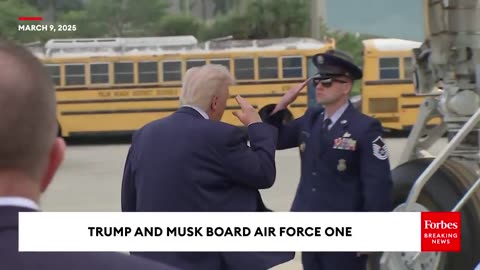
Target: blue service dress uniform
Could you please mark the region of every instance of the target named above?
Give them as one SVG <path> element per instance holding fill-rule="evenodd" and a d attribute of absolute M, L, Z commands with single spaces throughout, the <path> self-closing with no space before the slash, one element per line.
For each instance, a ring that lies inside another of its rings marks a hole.
<path fill-rule="evenodd" d="M 309 108 L 302 117 L 288 123 L 282 123 L 283 115 L 287 110 L 280 111 L 272 115 L 267 111 L 261 115 L 264 121 L 276 126 L 280 132 L 277 145 L 277 150 L 299 147 L 301 160 L 301 177 L 291 210 L 307 212 L 360 212 L 364 211 L 375 212 L 392 211 L 392 182 L 387 147 L 382 137 L 383 131 L 380 121 L 358 112 L 350 102 L 344 112 L 329 130 L 323 129 L 324 113 L 322 108 Z M 367 256 L 357 256 L 357 252 L 304 252 L 302 256 L 302 262 L 305 270 L 362 270 L 366 269 Z"/>

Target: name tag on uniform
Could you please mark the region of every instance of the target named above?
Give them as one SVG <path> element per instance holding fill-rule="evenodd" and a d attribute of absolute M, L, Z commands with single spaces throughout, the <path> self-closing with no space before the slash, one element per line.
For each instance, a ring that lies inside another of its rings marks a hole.
<path fill-rule="evenodd" d="M 341 137 L 337 138 L 334 140 L 333 149 L 346 150 L 351 151 L 355 151 L 356 149 L 356 140 L 355 140 L 349 137 L 352 136 L 347 132 Z"/>

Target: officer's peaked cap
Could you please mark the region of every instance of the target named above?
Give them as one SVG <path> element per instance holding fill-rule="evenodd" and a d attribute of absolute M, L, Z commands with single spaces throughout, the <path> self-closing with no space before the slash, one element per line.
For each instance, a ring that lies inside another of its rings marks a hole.
<path fill-rule="evenodd" d="M 320 75 L 325 76 L 340 76 L 342 75 L 347 76 L 355 80 L 361 79 L 363 75 L 362 70 L 358 66 L 354 64 L 353 58 L 345 52 L 338 50 L 333 49 L 325 52 L 314 55 L 312 60 L 314 64 L 317 68 Z"/>

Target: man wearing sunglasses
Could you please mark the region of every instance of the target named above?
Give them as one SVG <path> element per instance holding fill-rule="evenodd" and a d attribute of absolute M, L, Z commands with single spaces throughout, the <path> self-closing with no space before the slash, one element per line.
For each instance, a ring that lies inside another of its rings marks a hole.
<path fill-rule="evenodd" d="M 291 210 L 307 212 L 380 212 L 392 210 L 392 184 L 387 147 L 382 137 L 383 129 L 379 121 L 363 114 L 355 109 L 349 99 L 354 81 L 362 78 L 362 70 L 353 63 L 351 56 L 336 49 L 313 56 L 313 62 L 318 70 L 316 75 L 288 91 L 272 111 L 261 114 L 263 120 L 277 127 L 279 131 L 277 150 L 299 147 L 301 160 L 301 178 Z M 303 252 L 302 263 L 305 270 L 337 270 L 341 269 L 358 270 L 366 270 L 367 255 L 354 252 Z M 286 124 L 282 121 L 289 105 L 293 102 L 301 91 L 309 82 L 315 86 L 315 94 L 318 108 L 309 108 L 303 116 Z"/>

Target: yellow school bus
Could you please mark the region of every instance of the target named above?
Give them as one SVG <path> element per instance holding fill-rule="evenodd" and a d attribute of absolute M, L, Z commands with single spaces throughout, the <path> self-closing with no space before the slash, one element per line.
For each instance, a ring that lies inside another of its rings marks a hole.
<path fill-rule="evenodd" d="M 420 42 L 399 39 L 385 38 L 369 39 L 363 41 L 363 69 L 364 75 L 361 88 L 361 108 L 362 112 L 375 118 L 381 121 L 383 127 L 387 130 L 407 131 L 411 129 L 416 121 L 420 105 L 423 101 L 424 97 L 415 95 L 415 91 L 413 79 L 414 75 L 413 64 L 413 54 L 412 50 L 421 46 Z"/>
<path fill-rule="evenodd" d="M 47 41 L 42 52 L 37 54 L 49 71 L 55 84 L 58 108 L 58 120 L 61 136 L 66 137 L 80 135 L 105 133 L 112 134 L 129 134 L 149 122 L 169 115 L 179 108 L 179 93 L 183 76 L 187 69 L 209 63 L 220 64 L 227 67 L 236 80 L 237 84 L 229 89 L 231 95 L 222 121 L 240 126 L 240 121 L 232 115 L 232 111 L 241 109 L 233 98 L 238 94 L 243 95 L 258 111 L 277 102 L 290 87 L 304 80 L 314 72 L 314 67 L 309 64 L 311 56 L 335 47 L 334 40 L 320 41 L 308 38 L 290 38 L 263 40 L 214 40 L 199 44 L 194 36 L 177 36 L 171 37 L 120 38 L 108 39 L 59 39 Z M 291 114 L 287 120 L 301 116 L 307 108 L 307 94 L 303 94 L 288 108 Z"/>

